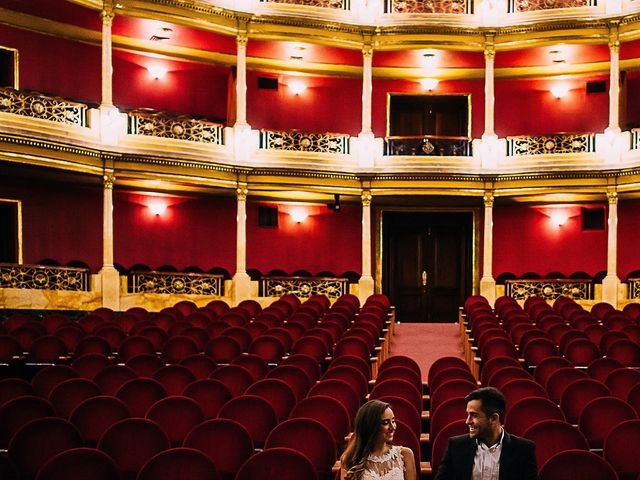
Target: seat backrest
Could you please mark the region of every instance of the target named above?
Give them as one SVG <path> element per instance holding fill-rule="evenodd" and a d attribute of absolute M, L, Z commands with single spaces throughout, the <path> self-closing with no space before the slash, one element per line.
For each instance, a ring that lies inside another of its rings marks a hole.
<path fill-rule="evenodd" d="M 630 391 L 636 384 L 640 383 L 640 371 L 628 368 L 620 368 L 609 373 L 604 382 L 611 391 L 612 395 L 624 400 L 626 400 Z"/>
<path fill-rule="evenodd" d="M 558 349 L 552 340 L 544 338 L 537 338 L 528 342 L 522 351 L 522 355 L 525 359 L 525 363 L 529 366 L 534 366 L 536 365 L 546 358 L 559 355 Z"/>
<path fill-rule="evenodd" d="M 129 418 L 130 414 L 126 404 L 117 398 L 110 396 L 96 396 L 88 399 L 79 404 L 71 413 L 69 420 L 80 432 L 84 441 L 86 446 L 95 446 L 102 435 L 108 428 L 119 421 Z"/>
<path fill-rule="evenodd" d="M 613 427 L 624 421 L 638 418 L 634 409 L 626 402 L 616 397 L 611 396 L 594 398 L 584 406 L 578 420 L 578 426 L 587 439 L 591 448 L 597 449 L 602 448 L 605 439 Z"/>
<path fill-rule="evenodd" d="M 253 395 L 243 395 L 232 399 L 225 404 L 221 409 L 219 413 L 219 418 L 226 418 L 237 421 L 246 428 L 249 433 L 256 448 L 262 448 L 268 435 L 278 422 L 277 415 L 270 403 L 266 399 Z"/>
<path fill-rule="evenodd" d="M 280 365 L 294 365 L 303 369 L 307 375 L 311 384 L 315 383 L 320 377 L 321 371 L 319 362 L 314 357 L 303 354 L 292 354 L 283 359 Z M 347 363 L 355 358 L 359 361 L 362 360 L 356 357 L 348 357 L 346 355 L 343 359 L 347 359 Z M 337 360 L 333 360 L 329 366 L 330 369 Z M 369 372 L 369 378 L 370 376 L 370 370 Z"/>
<path fill-rule="evenodd" d="M 464 379 L 468 380 L 472 382 L 476 382 L 475 378 L 468 368 L 452 367 L 441 370 L 433 377 L 428 385 L 430 391 L 434 391 L 443 383 L 450 380 L 455 379 Z"/>
<path fill-rule="evenodd" d="M 606 353 L 607 357 L 613 358 L 621 362 L 624 366 L 631 367 L 640 367 L 640 345 L 628 338 L 616 340 L 609 345 Z"/>
<path fill-rule="evenodd" d="M 150 407 L 145 418 L 155 421 L 166 433 L 173 447 L 181 445 L 185 437 L 193 428 L 204 420 L 204 415 L 198 403 L 189 397 L 181 396 L 169 396 L 158 401 Z"/>
<path fill-rule="evenodd" d="M 225 384 L 218 380 L 212 379 L 201 379 L 195 381 L 186 387 L 182 394 L 196 401 L 201 408 L 205 419 L 215 418 L 224 404 L 232 398 L 231 392 Z"/>
<path fill-rule="evenodd" d="M 408 401 L 415 407 L 417 411 L 422 412 L 423 408 L 422 393 L 417 390 L 415 386 L 406 380 L 398 379 L 389 379 L 375 384 L 370 394 L 370 399 L 376 399 L 386 395 L 399 396 L 406 399 Z"/>
<path fill-rule="evenodd" d="M 433 477 L 435 477 L 448 445 L 449 438 L 455 436 L 467 434 L 470 431 L 464 419 L 459 419 L 448 424 L 443 428 L 440 431 L 436 436 L 432 444 L 431 464 Z"/>
<path fill-rule="evenodd" d="M 143 466 L 138 475 L 137 480 L 173 480 L 182 478 L 192 480 L 220 480 L 220 476 L 216 467 L 212 460 L 199 450 L 187 448 L 173 448 L 159 453 L 154 456 Z"/>
<path fill-rule="evenodd" d="M 54 387 L 66 380 L 79 377 L 76 371 L 67 365 L 51 365 L 39 371 L 35 375 L 31 381 L 33 387 L 36 394 L 47 399 L 51 391 Z"/>
<path fill-rule="evenodd" d="M 421 376 L 412 368 L 399 365 L 390 367 L 378 372 L 376 379 L 377 382 L 381 382 L 387 379 L 403 379 L 411 382 L 421 393 L 423 390 L 423 385 Z"/>
<path fill-rule="evenodd" d="M 208 356 L 202 353 L 197 353 L 185 357 L 180 361 L 180 365 L 189 369 L 196 379 L 200 379 L 207 378 L 217 366 L 216 362 Z"/>
<path fill-rule="evenodd" d="M 196 354 L 203 350 L 208 338 L 206 331 L 202 330 L 202 333 L 206 339 L 201 339 L 202 347 L 200 348 L 196 340 L 190 336 L 184 334 L 172 337 L 167 340 L 162 349 L 164 357 L 168 363 L 174 363 L 179 362 L 188 356 Z M 196 336 L 195 329 L 193 335 Z M 192 327 L 193 330 L 196 327 Z"/>
<path fill-rule="evenodd" d="M 107 367 L 113 365 L 113 363 L 109 358 L 101 354 L 95 353 L 93 354 L 86 354 L 74 359 L 71 365 L 73 369 L 77 372 L 80 377 L 92 380 L 94 379 L 98 372 Z"/>
<path fill-rule="evenodd" d="M 452 422 L 466 417 L 466 410 L 467 402 L 462 397 L 448 399 L 440 405 L 437 410 L 431 412 L 430 419 L 430 437 L 435 439 L 438 433 L 447 425 Z"/>
<path fill-rule="evenodd" d="M 316 395 L 304 399 L 297 403 L 291 412 L 288 418 L 311 418 L 320 422 L 331 432 L 338 447 L 343 445 L 345 437 L 350 430 L 351 426 L 348 412 L 341 402 L 332 397 L 324 395 Z"/>
<path fill-rule="evenodd" d="M 584 371 L 571 367 L 557 369 L 548 379 L 545 387 L 548 393 L 550 399 L 559 404 L 563 393 L 566 388 L 576 380 L 586 378 L 587 376 Z"/>
<path fill-rule="evenodd" d="M 288 384 L 291 388 L 296 397 L 296 401 L 301 400 L 307 393 L 311 385 L 308 376 L 302 368 L 294 365 L 280 365 L 269 372 L 266 378 L 276 378 L 281 380 Z"/>
<path fill-rule="evenodd" d="M 335 378 L 344 380 L 351 385 L 352 385 L 358 394 L 360 399 L 364 399 L 368 392 L 369 388 L 369 383 L 367 379 L 361 371 L 355 367 L 347 365 L 341 365 L 328 370 L 323 376 L 322 379 L 330 379 Z M 410 370 L 406 369 L 409 373 L 414 373 Z M 404 370 L 404 367 L 396 367 Z M 391 370 L 387 370 L 388 373 Z M 389 378 L 394 378 L 393 376 Z"/>
<path fill-rule="evenodd" d="M 73 378 L 65 381 L 57 385 L 51 392 L 49 396 L 49 401 L 53 406 L 58 416 L 68 419 L 73 409 L 83 401 L 89 398 L 102 395 L 99 386 L 90 380 L 82 378 Z"/>
<path fill-rule="evenodd" d="M 236 480 L 254 480 L 258 478 L 262 480 L 318 480 L 318 476 L 310 460 L 300 453 L 292 449 L 279 447 L 266 450 L 257 453 L 248 459 L 241 467 L 236 476 Z"/>
<path fill-rule="evenodd" d="M 532 425 L 542 420 L 553 419 L 565 421 L 564 415 L 557 404 L 546 398 L 536 397 L 528 397 L 518 401 L 510 407 L 505 417 L 505 429 L 511 433 L 520 436 Z"/>
<path fill-rule="evenodd" d="M 103 452 L 92 448 L 73 448 L 59 453 L 48 460 L 39 471 L 35 480 L 65 480 L 77 478 L 90 478 L 93 480 L 116 480 L 121 477 L 114 462 L 110 457 Z"/>
<path fill-rule="evenodd" d="M 46 399 L 36 396 L 29 395 L 27 396 L 20 396 L 6 402 L 0 409 L 0 449 L 6 449 L 9 442 L 16 432 L 28 423 L 36 419 L 55 416 L 55 411 L 52 405 Z"/>
<path fill-rule="evenodd" d="M 596 359 L 601 358 L 600 351 L 596 344 L 590 340 L 585 338 L 575 338 L 566 345 L 564 352 L 565 357 L 575 365 L 578 366 L 588 366 Z"/>
<path fill-rule="evenodd" d="M 156 348 L 148 338 L 138 335 L 132 335 L 123 340 L 118 350 L 118 355 L 119 361 L 124 362 L 140 354 L 155 354 Z"/>
<path fill-rule="evenodd" d="M 60 357 L 67 355 L 68 350 L 64 342 L 59 338 L 54 335 L 45 335 L 34 340 L 29 349 L 28 361 L 39 363 L 57 363 L 60 359 Z"/>
<path fill-rule="evenodd" d="M 523 398 L 530 397 L 540 397 L 547 398 L 547 392 L 543 387 L 532 379 L 528 378 L 517 378 L 506 382 L 500 388 L 506 400 L 508 410 L 509 406 L 514 404 Z"/>
<path fill-rule="evenodd" d="M 168 395 L 181 395 L 186 386 L 196 380 L 195 375 L 185 366 L 177 364 L 173 364 L 171 365 L 167 365 L 161 368 L 154 373 L 152 378 L 162 384 Z"/>
<path fill-rule="evenodd" d="M 25 380 L 20 378 L 6 378 L 1 380 L 0 381 L 0 407 L 10 400 L 21 396 L 30 395 L 35 395 L 35 392 L 31 384 Z"/>
<path fill-rule="evenodd" d="M 558 453 L 567 450 L 576 449 L 588 451 L 589 449 L 588 442 L 582 433 L 572 425 L 564 421 L 558 420 L 543 420 L 530 426 L 522 435 L 536 443 L 536 456 L 538 468 L 541 468 L 549 458 Z"/>
<path fill-rule="evenodd" d="M 167 393 L 164 387 L 156 380 L 149 378 L 133 378 L 122 385 L 114 395 L 126 404 L 131 416 L 144 418 L 149 408 L 156 402 L 161 399 L 166 397 Z"/>
<path fill-rule="evenodd" d="M 252 341 L 249 347 L 248 352 L 259 356 L 269 363 L 279 363 L 286 352 L 282 341 L 276 336 L 264 334 Z"/>
<path fill-rule="evenodd" d="M 570 361 L 563 357 L 550 357 L 543 360 L 536 365 L 534 373 L 534 379 L 543 386 L 545 386 L 549 377 L 558 369 L 563 368 L 572 367 L 573 365 Z"/>
<path fill-rule="evenodd" d="M 249 372 L 244 368 L 238 365 L 226 365 L 218 368 L 211 373 L 210 378 L 215 379 L 220 381 L 230 390 L 231 394 L 235 397 L 244 393 L 247 388 L 253 383 L 253 378 Z"/>
<path fill-rule="evenodd" d="M 525 369 L 521 367 L 508 366 L 498 370 L 494 372 L 488 380 L 487 385 L 492 386 L 496 388 L 501 389 L 503 385 L 515 379 L 532 379 L 531 375 Z"/>
<path fill-rule="evenodd" d="M 603 447 L 603 458 L 612 466 L 619 476 L 620 480 L 624 480 L 628 479 L 635 480 L 640 473 L 640 442 L 637 441 L 640 437 L 640 419 L 635 419 L 622 422 L 616 426 L 612 428 L 610 432 L 605 439 Z"/>
<path fill-rule="evenodd" d="M 488 381 L 492 374 L 496 371 L 504 367 L 511 366 L 517 367 L 521 367 L 521 366 L 518 360 L 512 357 L 504 356 L 499 356 L 491 359 L 481 364 L 480 377 L 482 385 L 488 385 Z M 431 388 L 431 381 L 429 385 Z"/>
<path fill-rule="evenodd" d="M 416 361 L 410 357 L 403 355 L 392 355 L 384 360 L 380 366 L 378 372 L 381 373 L 386 369 L 391 367 L 400 366 L 412 369 L 417 373 L 419 378 L 422 378 L 422 373 L 420 368 Z M 443 359 L 448 358 L 455 358 L 458 360 L 451 360 L 459 364 L 460 357 L 441 357 L 433 362 L 429 370 L 429 373 L 435 366 L 436 371 L 439 367 L 437 366 L 438 362 L 443 364 L 448 361 Z"/>
<path fill-rule="evenodd" d="M 450 398 L 465 397 L 470 392 L 477 388 L 477 384 L 465 379 L 454 379 L 442 383 L 436 390 L 431 392 L 430 397 L 430 410 L 434 411 L 445 401 Z"/>
<path fill-rule="evenodd" d="M 242 347 L 235 338 L 219 336 L 211 339 L 207 344 L 205 348 L 205 353 L 218 363 L 228 363 L 242 353 Z M 212 325 L 216 325 L 215 321 Z"/>
<path fill-rule="evenodd" d="M 357 392 L 353 388 L 353 387 L 343 380 L 337 379 L 328 379 L 317 382 L 309 391 L 308 396 L 325 395 L 332 397 L 339 401 L 345 408 L 349 415 L 349 421 L 351 424 L 360 405 Z M 376 398 L 374 393 L 372 390 L 372 398 Z"/>
<path fill-rule="evenodd" d="M 543 465 L 539 471 L 539 480 L 556 480 L 562 478 L 578 478 L 582 480 L 619 480 L 612 467 L 601 457 L 589 451 L 579 450 L 566 450 L 554 455 Z"/>
<path fill-rule="evenodd" d="M 254 452 L 253 443 L 249 434 L 241 424 L 233 420 L 219 418 L 206 421 L 193 428 L 186 437 L 183 444 L 184 447 L 199 450 L 212 460 L 216 466 L 222 480 L 233 480 L 240 467 Z"/>
<path fill-rule="evenodd" d="M 607 386 L 596 380 L 589 378 L 585 378 L 576 380 L 567 386 L 562 395 L 560 402 L 560 406 L 568 422 L 576 424 L 582 410 L 587 403 L 592 400 L 599 397 L 610 396 L 611 392 Z"/>
<path fill-rule="evenodd" d="M 286 381 L 276 378 L 266 378 L 258 381 L 254 383 L 246 390 L 246 394 L 259 396 L 267 400 L 275 410 L 279 421 L 286 419 L 295 405 L 297 400 L 294 391 Z"/>
<path fill-rule="evenodd" d="M 606 357 L 601 358 L 597 359 L 590 363 L 587 368 L 587 373 L 590 377 L 603 383 L 604 383 L 608 375 L 614 370 L 624 367 L 618 360 Z"/>

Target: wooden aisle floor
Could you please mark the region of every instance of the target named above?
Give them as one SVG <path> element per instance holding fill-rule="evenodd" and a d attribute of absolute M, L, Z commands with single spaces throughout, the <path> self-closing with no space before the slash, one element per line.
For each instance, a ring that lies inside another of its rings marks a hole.
<path fill-rule="evenodd" d="M 390 350 L 390 355 L 403 355 L 413 358 L 420 366 L 424 383 L 427 381 L 428 370 L 434 361 L 441 357 L 448 356 L 458 356 L 464 360 L 463 350 L 458 323 L 403 323 L 395 325 L 395 334 L 392 339 Z"/>

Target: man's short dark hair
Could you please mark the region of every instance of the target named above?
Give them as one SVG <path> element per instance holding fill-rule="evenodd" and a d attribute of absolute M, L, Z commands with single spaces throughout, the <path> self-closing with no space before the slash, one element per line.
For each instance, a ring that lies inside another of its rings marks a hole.
<path fill-rule="evenodd" d="M 482 387 L 470 392 L 465 398 L 465 403 L 474 400 L 481 400 L 481 409 L 488 418 L 495 413 L 499 414 L 500 423 L 503 424 L 506 407 L 506 401 L 504 396 L 501 391 L 493 387 Z"/>

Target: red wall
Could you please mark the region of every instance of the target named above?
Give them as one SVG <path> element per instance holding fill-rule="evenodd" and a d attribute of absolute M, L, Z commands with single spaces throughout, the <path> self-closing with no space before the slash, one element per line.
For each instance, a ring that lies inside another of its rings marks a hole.
<path fill-rule="evenodd" d="M 601 93 L 586 94 L 586 81 L 608 80 L 606 76 L 585 78 L 561 80 L 496 80 L 495 91 L 495 132 L 500 137 L 515 135 L 535 135 L 564 132 L 571 133 L 603 132 L 608 124 L 608 114 L 609 104 L 608 91 Z M 557 99 L 550 92 L 550 88 L 556 83 L 568 84 L 570 90 L 565 98 Z"/>
<path fill-rule="evenodd" d="M 638 232 L 640 232 L 640 201 L 620 201 L 618 205 L 618 246 L 617 269 L 618 277 L 623 281 L 625 281 L 629 273 L 635 270 L 640 270 L 640 250 L 638 247 Z"/>
<path fill-rule="evenodd" d="M 63 265 L 73 261 L 85 262 L 93 271 L 100 270 L 102 263 L 102 187 L 84 187 L 76 185 L 50 182 L 42 182 L 34 178 L 24 179 L 2 176 L 0 182 L 0 197 L 22 201 L 23 243 L 23 261 L 27 264 L 33 264 L 45 259 L 52 259 Z"/>
<path fill-rule="evenodd" d="M 114 51 L 113 60 L 113 101 L 119 107 L 128 109 L 137 108 L 148 108 L 164 111 L 202 116 L 212 119 L 226 120 L 227 98 L 227 85 L 229 69 L 217 66 L 155 58 L 118 51 Z M 167 69 L 167 73 L 163 78 L 154 79 L 146 68 L 152 65 L 161 65 Z"/>
<path fill-rule="evenodd" d="M 560 227 L 553 225 L 550 217 L 552 210 L 546 207 L 520 206 L 498 206 L 493 209 L 494 230 L 493 257 L 493 273 L 495 277 L 505 272 L 512 272 L 518 277 L 527 272 L 535 272 L 543 276 L 552 271 L 558 271 L 568 276 L 577 271 L 584 271 L 593 276 L 597 272 L 606 270 L 607 246 L 607 230 L 595 231 L 583 231 L 581 227 L 580 206 L 562 208 L 569 216 L 566 223 Z"/>
<path fill-rule="evenodd" d="M 361 129 L 361 107 L 362 81 L 358 79 L 318 77 L 305 77 L 279 76 L 279 90 L 257 89 L 257 76 L 273 77 L 273 75 L 254 71 L 247 71 L 247 121 L 255 129 L 288 130 L 294 129 L 318 133 L 339 133 L 357 135 Z M 304 82 L 309 86 L 301 95 L 294 95 L 287 85 L 295 79 Z"/>
<path fill-rule="evenodd" d="M 43 93 L 88 102 L 100 103 L 101 93 L 101 50 L 99 46 L 94 46 L 72 41 L 0 25 L 0 44 L 6 47 L 18 49 L 19 57 L 19 88 L 26 90 L 33 90 Z"/>
<path fill-rule="evenodd" d="M 401 93 L 422 94 L 429 93 L 442 95 L 459 94 L 471 94 L 472 105 L 471 109 L 472 117 L 471 134 L 474 139 L 482 136 L 484 125 L 484 81 L 450 81 L 440 82 L 432 92 L 425 92 L 418 82 L 398 80 L 374 80 L 372 98 L 372 128 L 376 137 L 384 137 L 387 133 L 387 93 Z"/>
<path fill-rule="evenodd" d="M 235 268 L 236 204 L 234 198 L 162 197 L 131 193 L 114 190 L 114 257 L 116 262 L 127 268 L 139 263 L 145 264 L 154 269 L 164 265 L 171 265 L 179 270 L 194 265 L 206 271 L 219 266 L 233 275 Z M 147 206 L 155 201 L 165 202 L 168 206 L 162 215 L 155 216 Z"/>
<path fill-rule="evenodd" d="M 288 275 L 299 269 L 306 270 L 313 274 L 323 271 L 329 271 L 337 275 L 350 271 L 361 272 L 362 209 L 358 206 L 342 205 L 342 210 L 339 214 L 329 210 L 324 205 L 308 206 L 278 205 L 278 227 L 258 227 L 258 207 L 262 205 L 275 206 L 274 204 L 262 204 L 250 202 L 247 208 L 247 268 L 256 269 L 265 274 L 274 269 L 284 270 Z M 307 219 L 300 223 L 295 223 L 288 212 L 296 208 L 303 208 L 309 212 Z"/>

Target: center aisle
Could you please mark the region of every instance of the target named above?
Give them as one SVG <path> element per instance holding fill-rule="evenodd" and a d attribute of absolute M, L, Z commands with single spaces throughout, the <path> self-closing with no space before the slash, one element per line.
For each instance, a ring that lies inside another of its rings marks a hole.
<path fill-rule="evenodd" d="M 390 355 L 402 355 L 410 357 L 416 361 L 421 369 L 423 382 L 427 381 L 428 370 L 434 361 L 441 357 L 448 356 L 457 356 L 464 359 L 463 348 L 458 324 L 448 323 L 404 323 L 395 325 L 395 334 L 392 339 L 390 350 Z"/>

